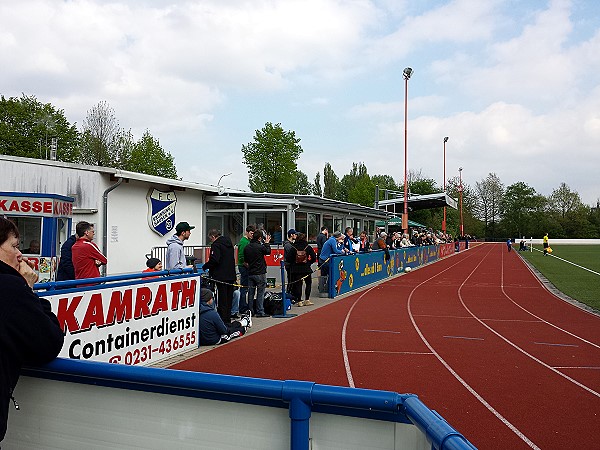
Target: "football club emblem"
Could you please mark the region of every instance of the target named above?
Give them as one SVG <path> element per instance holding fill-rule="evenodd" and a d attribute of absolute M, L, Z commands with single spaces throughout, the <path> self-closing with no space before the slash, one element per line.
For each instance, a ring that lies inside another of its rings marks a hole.
<path fill-rule="evenodd" d="M 163 236 L 170 232 L 175 227 L 175 208 L 177 199 L 174 191 L 163 192 L 156 189 L 151 189 L 148 193 L 147 197 L 148 207 L 148 223 L 150 228 L 155 232 L 161 236 Z"/>

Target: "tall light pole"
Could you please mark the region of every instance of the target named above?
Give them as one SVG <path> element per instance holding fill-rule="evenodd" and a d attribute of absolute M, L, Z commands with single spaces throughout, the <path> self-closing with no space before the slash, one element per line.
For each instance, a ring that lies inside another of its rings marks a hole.
<path fill-rule="evenodd" d="M 449 138 L 448 137 L 444 137 L 443 142 L 443 187 L 444 193 L 446 196 L 446 144 Z M 445 204 L 446 200 L 444 197 L 444 207 L 443 214 L 442 231 L 445 235 L 446 233 L 446 224 L 447 220 L 446 213 L 446 208 Z"/>
<path fill-rule="evenodd" d="M 463 168 L 459 166 L 459 188 L 460 220 L 460 236 L 464 236 L 463 210 L 463 193 L 462 176 L 462 172 Z"/>
<path fill-rule="evenodd" d="M 405 82 L 405 126 L 404 171 L 404 208 L 402 220 L 402 227 L 404 233 L 408 233 L 408 179 L 407 156 L 407 107 L 408 85 L 408 81 L 413 73 L 413 69 L 407 66 L 403 71 L 403 75 Z"/>

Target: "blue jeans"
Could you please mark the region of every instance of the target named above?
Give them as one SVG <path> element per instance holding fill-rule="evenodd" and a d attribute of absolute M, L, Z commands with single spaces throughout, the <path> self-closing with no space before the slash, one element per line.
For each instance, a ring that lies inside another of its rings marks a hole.
<path fill-rule="evenodd" d="M 233 293 L 233 298 L 232 303 L 231 314 L 234 315 L 238 313 L 239 312 L 240 300 L 240 291 L 238 290 L 234 290 Z"/>
<path fill-rule="evenodd" d="M 255 312 L 258 314 L 264 314 L 264 296 L 266 285 L 266 272 L 265 274 L 255 275 L 249 275 L 248 307 L 252 311 L 254 304 L 254 298 L 256 292 L 256 305 Z"/>
<path fill-rule="evenodd" d="M 241 286 L 239 290 L 240 297 L 239 298 L 239 309 L 242 313 L 249 310 L 247 297 L 248 291 L 249 277 L 248 270 L 244 265 L 239 265 L 238 268 L 240 276 L 240 284 Z"/>

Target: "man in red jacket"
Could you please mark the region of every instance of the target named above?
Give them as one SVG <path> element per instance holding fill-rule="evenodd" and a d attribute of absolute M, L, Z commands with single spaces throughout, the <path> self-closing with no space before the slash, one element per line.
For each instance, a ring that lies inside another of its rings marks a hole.
<path fill-rule="evenodd" d="M 75 279 L 82 279 L 100 277 L 99 266 L 107 264 L 107 259 L 100 251 L 96 244 L 91 241 L 94 239 L 94 226 L 87 222 L 83 221 L 76 224 L 76 232 L 79 237 L 72 249 L 72 260 L 75 271 Z"/>

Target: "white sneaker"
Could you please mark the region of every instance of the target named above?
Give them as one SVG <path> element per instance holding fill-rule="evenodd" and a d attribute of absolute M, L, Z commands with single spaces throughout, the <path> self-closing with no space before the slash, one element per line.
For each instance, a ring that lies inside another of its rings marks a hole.
<path fill-rule="evenodd" d="M 252 327 L 251 311 L 247 311 L 243 316 L 243 319 L 246 319 L 247 323 L 247 327 Z"/>

